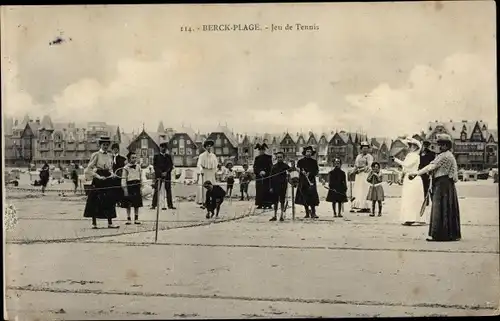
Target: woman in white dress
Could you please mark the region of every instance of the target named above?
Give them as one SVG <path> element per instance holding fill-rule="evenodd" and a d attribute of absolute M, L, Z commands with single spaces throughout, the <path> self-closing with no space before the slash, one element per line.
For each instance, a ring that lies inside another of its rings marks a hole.
<path fill-rule="evenodd" d="M 408 174 L 418 171 L 418 169 L 420 162 L 420 152 L 422 145 L 418 140 L 411 138 L 407 140 L 410 150 L 403 161 L 396 158 L 393 159 L 398 165 L 402 166 L 404 177 L 402 187 L 402 191 L 400 219 L 403 225 L 409 226 L 416 224 L 425 225 L 425 219 L 420 216 L 420 209 L 423 203 L 422 186 L 421 181 L 417 180 L 410 180 Z"/>
<path fill-rule="evenodd" d="M 201 205 L 202 208 L 204 208 L 204 195 L 203 183 L 208 180 L 214 185 L 218 162 L 216 155 L 213 152 L 214 141 L 210 140 L 206 140 L 203 145 L 205 151 L 199 155 L 197 163 L 198 172 L 197 189 L 196 203 Z"/>
<path fill-rule="evenodd" d="M 361 150 L 361 154 L 357 155 L 355 162 L 355 167 L 354 172 L 356 173 L 352 195 L 354 199 L 352 203 L 352 207 L 351 212 L 357 210 L 361 213 L 370 213 L 371 201 L 367 201 L 367 197 L 370 186 L 370 183 L 367 182 L 368 174 L 371 169 L 371 165 L 374 160 L 372 155 L 368 153 L 370 146 L 367 141 L 360 144 Z"/>

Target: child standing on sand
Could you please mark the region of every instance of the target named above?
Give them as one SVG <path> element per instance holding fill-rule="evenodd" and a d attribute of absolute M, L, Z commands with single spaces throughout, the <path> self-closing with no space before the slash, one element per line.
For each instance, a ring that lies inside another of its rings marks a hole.
<path fill-rule="evenodd" d="M 378 216 L 380 217 L 382 214 L 382 203 L 384 200 L 384 190 L 382 184 L 382 176 L 380 172 L 380 164 L 377 162 L 373 162 L 371 166 L 371 171 L 367 178 L 367 182 L 371 184 L 368 191 L 367 200 L 372 201 L 372 211 L 370 215 L 371 217 L 375 217 L 375 206 L 378 202 Z"/>

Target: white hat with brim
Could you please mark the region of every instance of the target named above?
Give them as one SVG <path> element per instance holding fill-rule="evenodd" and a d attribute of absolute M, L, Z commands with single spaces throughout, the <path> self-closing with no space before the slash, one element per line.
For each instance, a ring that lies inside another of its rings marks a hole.
<path fill-rule="evenodd" d="M 407 140 L 407 144 L 412 145 L 414 145 L 418 147 L 419 150 L 420 148 L 421 150 L 422 146 L 421 142 L 414 138 L 408 138 Z"/>

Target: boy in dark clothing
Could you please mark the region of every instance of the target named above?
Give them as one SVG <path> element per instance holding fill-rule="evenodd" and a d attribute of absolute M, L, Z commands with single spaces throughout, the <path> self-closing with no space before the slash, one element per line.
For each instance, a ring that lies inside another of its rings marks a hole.
<path fill-rule="evenodd" d="M 290 168 L 284 161 L 284 155 L 281 151 L 275 154 L 277 161 L 272 167 L 270 173 L 271 197 L 274 208 L 274 215 L 269 221 L 277 221 L 277 216 L 278 202 L 281 206 L 281 210 L 280 221 L 284 221 L 284 213 L 285 209 L 286 195 L 288 184 L 288 172 Z"/>
<path fill-rule="evenodd" d="M 208 219 L 214 217 L 212 216 L 218 217 L 220 211 L 220 207 L 224 200 L 226 193 L 223 188 L 218 185 L 213 185 L 211 181 L 205 181 L 203 186 L 206 190 L 205 206 L 207 210 L 206 218 Z"/>
<path fill-rule="evenodd" d="M 243 167 L 244 172 L 241 174 L 240 179 L 240 188 L 241 196 L 240 200 L 242 201 L 244 200 L 244 196 L 246 193 L 246 199 L 249 200 L 248 190 L 249 184 L 252 179 L 252 175 L 248 171 L 248 164 L 244 164 Z"/>

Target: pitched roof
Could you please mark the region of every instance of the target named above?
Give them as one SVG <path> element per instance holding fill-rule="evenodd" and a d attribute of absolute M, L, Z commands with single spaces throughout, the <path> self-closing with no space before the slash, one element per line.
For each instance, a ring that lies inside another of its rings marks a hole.
<path fill-rule="evenodd" d="M 50 117 L 51 116 L 46 115 L 42 118 L 40 127 L 42 128 L 49 129 L 54 129 L 54 125 Z"/>
<path fill-rule="evenodd" d="M 402 144 L 402 146 L 390 146 L 390 155 L 393 156 L 394 156 L 400 153 L 400 152 L 408 147 L 406 140 L 399 138 L 398 138 L 393 141 L 393 144 L 397 142 L 403 143 Z"/>
<path fill-rule="evenodd" d="M 488 134 L 486 139 L 489 139 L 490 136 L 494 136 L 493 137 L 495 143 L 498 142 L 498 130 L 496 129 L 491 129 L 493 130 L 488 130 Z"/>
<path fill-rule="evenodd" d="M 439 121 L 429 122 L 426 131 L 426 136 L 429 136 L 438 126 L 442 126 L 448 133 L 454 139 L 460 139 L 461 134 L 464 128 L 467 134 L 467 138 L 470 138 L 474 129 L 477 123 L 478 123 L 483 134 L 487 136 L 486 131 L 482 129 L 483 125 L 487 126 L 486 122 L 480 121 L 475 121 L 464 120 L 460 121 L 453 121 L 445 122 Z"/>
<path fill-rule="evenodd" d="M 207 138 L 208 136 L 206 134 L 196 133 L 195 138 L 195 142 L 197 143 L 204 142 Z"/>
<path fill-rule="evenodd" d="M 120 149 L 120 153 L 121 155 L 125 155 L 129 152 L 128 148 L 134 139 L 134 137 L 132 133 L 126 133 L 122 132 L 121 135 Z"/>
<path fill-rule="evenodd" d="M 164 126 L 162 121 L 160 121 L 158 127 L 157 132 L 164 132 L 165 130 Z"/>
<path fill-rule="evenodd" d="M 177 134 L 182 133 L 183 133 L 187 134 L 192 141 L 196 143 L 196 139 L 197 135 L 196 132 L 190 127 L 182 126 L 174 132 Z"/>
<path fill-rule="evenodd" d="M 233 147 L 237 147 L 238 146 L 238 142 L 236 138 L 232 132 L 227 126 L 219 125 L 215 131 L 213 132 L 220 132 L 224 134 L 227 138 L 230 143 Z"/>
<path fill-rule="evenodd" d="M 167 142 L 172 138 L 164 132 L 157 132 L 145 131 L 158 146 L 162 143 L 165 142 Z"/>

